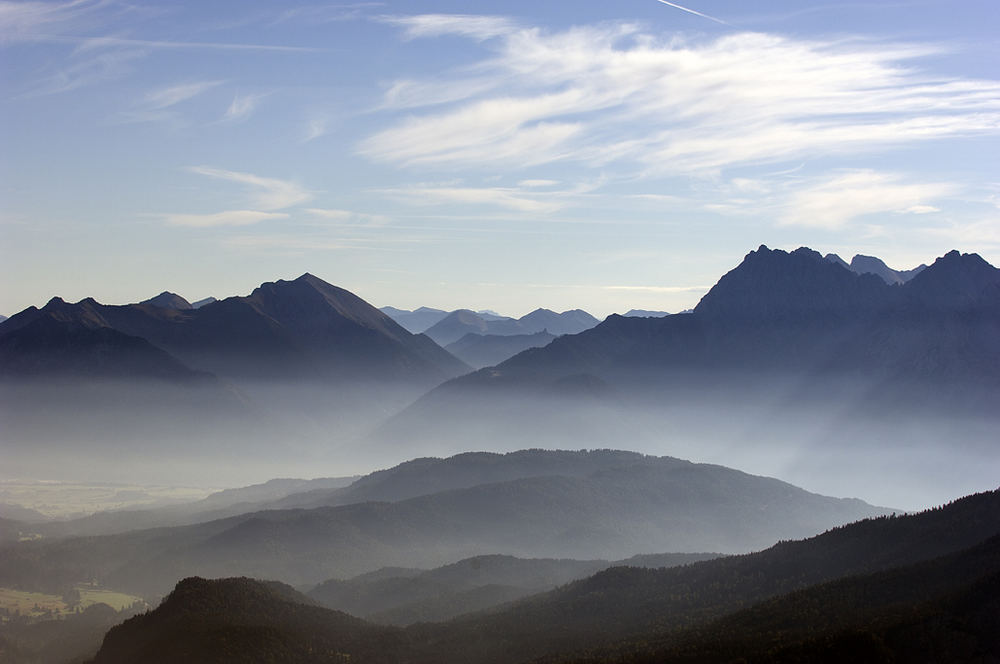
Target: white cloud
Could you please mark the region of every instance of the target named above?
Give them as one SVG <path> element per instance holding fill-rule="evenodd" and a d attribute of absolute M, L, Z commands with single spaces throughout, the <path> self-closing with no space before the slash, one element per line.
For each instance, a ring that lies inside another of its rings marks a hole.
<path fill-rule="evenodd" d="M 0 2 L 0 42 L 35 39 L 36 31 L 65 28 L 74 25 L 95 11 L 110 4 L 105 0 L 74 0 L 69 2 L 20 2 L 4 1 Z"/>
<path fill-rule="evenodd" d="M 43 78 L 37 86 L 26 93 L 26 97 L 32 97 L 63 93 L 121 77 L 132 72 L 132 62 L 148 56 L 147 50 L 129 49 L 105 52 L 83 60 L 78 60 L 63 69 Z"/>
<path fill-rule="evenodd" d="M 253 210 L 230 210 L 221 212 L 208 214 L 167 214 L 161 215 L 167 224 L 175 226 L 196 227 L 245 226 L 259 223 L 263 221 L 288 218 L 289 214 L 281 213 L 265 212 Z"/>
<path fill-rule="evenodd" d="M 808 186 L 790 196 L 786 204 L 786 210 L 779 220 L 780 225 L 833 229 L 840 228 L 860 216 L 878 213 L 908 213 L 934 211 L 925 201 L 952 195 L 960 189 L 952 183 L 906 183 L 899 175 L 862 170 L 844 173 Z"/>
<path fill-rule="evenodd" d="M 341 209 L 319 208 L 306 208 L 305 212 L 314 216 L 333 221 L 369 225 L 380 225 L 387 222 L 388 218 L 382 215 L 363 213 Z"/>
<path fill-rule="evenodd" d="M 251 198 L 256 208 L 269 211 L 286 208 L 311 200 L 313 195 L 296 183 L 289 181 L 258 176 L 253 174 L 214 168 L 206 166 L 189 167 L 190 172 L 249 186 L 253 191 Z"/>
<path fill-rule="evenodd" d="M 411 39 L 454 35 L 472 38 L 480 41 L 510 34 L 516 29 L 516 24 L 507 18 L 496 16 L 449 14 L 424 14 L 412 16 L 383 16 L 380 20 L 404 28 L 406 37 Z"/>
<path fill-rule="evenodd" d="M 402 199 L 413 204 L 435 205 L 460 204 L 490 205 L 525 213 L 545 214 L 554 212 L 562 208 L 563 204 L 557 200 L 536 198 L 515 188 L 495 187 L 452 187 L 424 185 L 402 188 L 382 189 L 377 192 Z"/>
<path fill-rule="evenodd" d="M 329 130 L 330 118 L 325 115 L 315 115 L 307 120 L 302 142 L 308 142 L 321 137 L 327 134 Z"/>
<path fill-rule="evenodd" d="M 201 81 L 174 85 L 147 92 L 144 98 L 144 104 L 147 108 L 158 110 L 170 107 L 199 95 L 208 90 L 221 84 L 221 81 Z"/>
<path fill-rule="evenodd" d="M 647 175 L 691 174 L 707 176 L 727 168 L 830 154 L 848 155 L 891 149 L 931 140 L 1000 133 L 1000 82 L 928 75 L 917 68 L 918 58 L 942 52 L 939 47 L 851 40 L 805 40 L 758 33 L 738 33 L 707 41 L 648 34 L 632 23 L 578 27 L 556 32 L 520 27 L 504 18 L 430 15 L 391 19 L 410 37 L 454 34 L 480 40 L 492 37 L 489 56 L 452 71 L 442 71 L 424 81 L 405 79 L 392 84 L 384 96 L 383 108 L 411 108 L 413 113 L 359 142 L 358 151 L 369 159 L 411 166 L 434 165 L 455 168 L 516 168 L 527 165 L 569 160 L 593 169 L 615 161 L 630 163 Z"/>
<path fill-rule="evenodd" d="M 237 121 L 246 119 L 255 111 L 261 100 L 267 96 L 267 92 L 258 94 L 235 95 L 231 103 L 224 116 L 224 120 L 229 121 Z"/>

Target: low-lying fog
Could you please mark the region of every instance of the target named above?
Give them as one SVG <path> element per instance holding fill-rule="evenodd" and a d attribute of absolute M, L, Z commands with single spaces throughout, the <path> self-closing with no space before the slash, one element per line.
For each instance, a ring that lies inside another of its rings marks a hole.
<path fill-rule="evenodd" d="M 325 477 L 361 474 L 423 456 L 446 456 L 467 451 L 510 451 L 528 448 L 563 449 L 602 448 L 621 449 L 723 465 L 754 474 L 772 476 L 824 495 L 860 498 L 873 504 L 911 510 L 934 506 L 972 492 L 996 488 L 1000 470 L 995 420 L 908 408 L 882 414 L 876 409 L 859 409 L 856 403 L 807 400 L 793 404 L 764 392 L 750 398 L 648 395 L 642 403 L 613 394 L 551 397 L 496 395 L 443 400 L 425 399 L 391 418 L 401 399 L 369 404 L 306 391 L 271 389 L 265 407 L 250 399 L 247 417 L 181 405 L 167 395 L 148 393 L 132 411 L 102 411 L 77 393 L 64 403 L 50 402 L 49 413 L 15 412 L 17 399 L 5 400 L 2 477 L 193 487 L 244 486 L 277 477 Z"/>

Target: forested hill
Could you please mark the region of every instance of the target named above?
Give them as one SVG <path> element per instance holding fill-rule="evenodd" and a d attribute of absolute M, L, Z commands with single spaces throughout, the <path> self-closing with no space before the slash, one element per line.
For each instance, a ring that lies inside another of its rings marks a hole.
<path fill-rule="evenodd" d="M 318 609 L 288 589 L 246 580 L 211 581 L 187 580 L 154 612 L 129 621 L 111 633 L 94 663 L 179 661 L 159 658 L 162 652 L 189 662 L 236 661 L 302 662 L 325 661 L 408 662 L 413 664 L 510 663 L 548 657 L 550 661 L 661 661 L 661 655 L 694 662 L 727 660 L 745 641 L 754 644 L 760 661 L 823 661 L 823 655 L 861 652 L 874 662 L 885 654 L 923 652 L 948 655 L 937 661 L 983 661 L 984 655 L 998 655 L 996 596 L 1000 567 L 1000 490 L 967 497 L 938 509 L 914 515 L 871 519 L 836 529 L 807 540 L 781 543 L 763 552 L 666 569 L 613 568 L 551 592 L 522 600 L 492 612 L 470 615 L 444 623 L 416 625 L 405 630 L 375 627 L 339 613 Z M 945 622 L 934 620 L 935 611 L 943 612 Z"/>

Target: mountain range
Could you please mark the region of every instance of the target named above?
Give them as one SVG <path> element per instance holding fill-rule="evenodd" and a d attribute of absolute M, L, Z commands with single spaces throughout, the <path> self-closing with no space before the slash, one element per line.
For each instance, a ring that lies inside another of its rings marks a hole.
<path fill-rule="evenodd" d="M 624 438 L 640 449 L 668 449 L 683 457 L 716 460 L 778 476 L 785 472 L 767 460 L 794 453 L 799 458 L 796 482 L 810 486 L 834 486 L 838 481 L 880 483 L 863 469 L 880 466 L 925 485 L 940 480 L 939 460 L 951 450 L 954 478 L 966 473 L 983 489 L 999 469 L 995 449 L 996 403 L 1000 403 L 1000 272 L 975 254 L 948 253 L 902 285 L 889 285 L 876 275 L 855 273 L 807 248 L 788 252 L 761 247 L 718 281 L 691 314 L 659 318 L 611 317 L 588 331 L 558 338 L 542 348 L 530 349 L 502 363 L 446 382 L 383 425 L 371 441 L 388 449 L 404 438 L 411 453 L 454 451 L 467 447 L 468 431 L 478 431 L 477 445 L 497 450 L 535 435 L 563 446 L 600 446 Z"/>
<path fill-rule="evenodd" d="M 599 321 L 588 313 L 578 309 L 559 313 L 543 308 L 537 309 L 517 319 L 500 315 L 486 310 L 478 311 L 459 309 L 451 312 L 425 307 L 411 311 L 382 306 L 381 310 L 407 329 L 415 333 L 424 333 L 444 348 L 469 334 L 490 335 L 529 335 L 545 332 L 558 336 L 565 334 L 575 334 L 596 325 Z"/>
<path fill-rule="evenodd" d="M 190 661 L 304 662 L 327 661 L 331 652 L 358 662 L 469 663 L 514 662 L 727 661 L 740 655 L 751 661 L 989 661 L 1000 653 L 997 584 L 1000 574 L 1000 493 L 996 491 L 968 497 L 920 514 L 863 520 L 805 540 L 782 542 L 757 553 L 665 568 L 613 567 L 556 589 L 485 612 L 403 629 L 379 626 L 315 605 L 314 601 L 284 585 L 242 578 L 211 581 L 194 577 L 182 581 L 155 611 L 133 618 L 109 632 L 94 663 Z"/>
<path fill-rule="evenodd" d="M 88 298 L 72 304 L 55 297 L 41 309 L 30 307 L 0 324 L 0 386 L 6 403 L 0 414 L 16 461 L 38 444 L 53 445 L 69 460 L 81 452 L 101 459 L 111 448 L 134 447 L 135 454 L 116 455 L 118 464 L 134 457 L 136 467 L 155 457 L 181 458 L 180 448 L 193 454 L 199 446 L 216 458 L 239 446 L 251 458 L 273 457 L 276 445 L 302 449 L 311 456 L 322 452 L 317 443 L 342 445 L 439 382 L 467 371 L 468 367 L 423 335 L 413 335 L 355 295 L 307 274 L 294 280 L 264 283 L 246 297 L 232 297 L 195 308 L 169 292 L 140 304 L 112 306 Z M 30 459 L 24 471 L 32 475 Z"/>
<path fill-rule="evenodd" d="M 805 248 L 787 252 L 760 247 L 719 280 L 690 314 L 659 317 L 611 316 L 599 324 L 585 312 L 537 310 L 517 320 L 486 312 L 421 310 L 409 313 L 444 314 L 427 332 L 478 367 L 478 372 L 422 334 L 412 334 L 358 297 L 308 274 L 294 280 L 265 283 L 245 297 L 232 297 L 195 308 L 168 291 L 137 305 L 109 306 L 87 299 L 72 304 L 55 297 L 41 309 L 31 307 L 0 323 L 0 416 L 12 472 L 36 476 L 48 457 L 97 466 L 112 460 L 138 474 L 160 468 L 147 460 L 158 457 L 172 471 L 201 472 L 236 451 L 273 473 L 300 474 L 317 462 L 350 462 L 353 468 L 371 468 L 419 455 L 448 455 L 470 449 L 512 450 L 526 447 L 608 447 L 618 440 L 635 449 L 739 466 L 836 494 L 839 480 L 890 488 L 865 469 L 887 464 L 899 479 L 925 485 L 948 439 L 956 460 L 939 497 L 982 487 L 996 467 L 991 445 L 1000 390 L 1000 281 L 997 270 L 975 254 L 948 253 L 928 267 L 885 276 L 878 260 L 857 255 L 850 264 Z M 872 496 L 885 504 L 910 504 L 916 491 Z M 214 464 L 179 464 L 181 456 L 199 454 Z M 267 465 L 277 456 L 300 464 L 278 470 Z M 880 462 L 858 466 L 863 453 L 874 454 Z M 557 339 L 523 336 L 545 330 Z"/>

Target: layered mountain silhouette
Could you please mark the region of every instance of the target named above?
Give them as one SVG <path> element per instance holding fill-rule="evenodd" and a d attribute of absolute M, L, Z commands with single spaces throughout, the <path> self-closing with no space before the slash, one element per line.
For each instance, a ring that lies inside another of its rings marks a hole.
<path fill-rule="evenodd" d="M 423 332 L 447 316 L 449 312 L 443 310 L 427 307 L 420 307 L 415 310 L 404 310 L 389 306 L 379 308 L 380 310 L 410 332 L 416 334 Z"/>
<path fill-rule="evenodd" d="M 760 247 L 718 281 L 691 314 L 654 318 L 611 316 L 590 330 L 556 339 L 543 348 L 529 349 L 498 365 L 450 381 L 433 390 L 381 428 L 372 443 L 389 447 L 406 436 L 410 451 L 462 449 L 461 435 L 474 427 L 494 450 L 534 436 L 564 445 L 599 446 L 623 438 L 644 449 L 671 449 L 675 454 L 722 460 L 779 476 L 783 471 L 765 462 L 796 450 L 799 483 L 826 482 L 835 477 L 851 483 L 876 465 L 889 466 L 904 480 L 926 486 L 940 466 L 932 457 L 949 452 L 950 478 L 977 476 L 973 488 L 982 487 L 996 458 L 989 452 L 1000 393 L 1000 272 L 976 254 L 949 253 L 902 285 L 889 285 L 874 274 L 858 274 L 806 248 L 788 252 Z M 921 449 L 920 455 L 906 454 L 906 449 Z M 447 429 L 438 424 L 451 414 Z"/>
<path fill-rule="evenodd" d="M 152 459 L 190 470 L 193 455 L 218 460 L 240 450 L 246 461 L 309 464 L 308 459 L 351 441 L 428 388 L 469 368 L 425 336 L 412 334 L 354 294 L 306 274 L 295 280 L 264 283 L 247 296 L 229 298 L 194 308 L 168 292 L 141 304 L 109 306 L 88 298 L 72 304 L 55 297 L 42 308 L 28 308 L 0 324 L 0 418 L 16 462 L 21 474 L 44 475 L 44 456 L 54 454 L 71 464 L 85 461 L 99 465 L 106 461 L 150 469 Z"/>
<path fill-rule="evenodd" d="M 458 341 L 469 334 L 504 336 L 537 334 L 544 331 L 557 336 L 577 333 L 595 326 L 599 321 L 588 313 L 578 309 L 557 313 L 547 309 L 539 308 L 517 319 L 463 309 L 448 313 L 423 331 L 441 346 L 445 347 Z"/>
<path fill-rule="evenodd" d="M 483 613 L 466 615 L 438 624 L 417 624 L 405 629 L 378 627 L 314 605 L 313 601 L 279 584 L 242 579 L 185 579 L 155 611 L 132 619 L 110 632 L 94 662 L 165 661 L 160 655 L 215 662 L 222 654 L 242 657 L 241 661 L 310 662 L 333 651 L 361 662 L 399 661 L 476 664 L 534 661 L 571 662 L 729 661 L 736 656 L 754 661 L 988 661 L 999 653 L 996 588 L 1000 572 L 1000 494 L 995 491 L 964 498 L 940 508 L 914 515 L 862 520 L 805 540 L 782 542 L 760 552 L 668 568 L 614 567 L 556 589 Z"/>
<path fill-rule="evenodd" d="M 362 478 L 346 489 L 329 492 L 327 507 L 264 510 L 189 526 L 136 531 L 117 535 L 30 542 L 0 549 L 0 586 L 16 581 L 57 586 L 85 575 L 111 587 L 151 596 L 164 593 L 181 577 L 244 575 L 279 579 L 296 584 L 313 584 L 335 577 L 346 578 L 387 566 L 434 567 L 471 556 L 500 553 L 524 557 L 617 559 L 648 552 L 738 552 L 761 548 L 775 541 L 814 533 L 858 518 L 891 512 L 859 501 L 819 496 L 771 478 L 757 477 L 723 467 L 616 451 L 560 452 L 529 450 L 511 455 L 463 455 L 450 459 L 420 460 Z"/>
<path fill-rule="evenodd" d="M 613 566 L 670 567 L 716 558 L 717 554 L 690 553 L 637 556 L 623 561 L 556 559 L 527 559 L 504 555 L 487 555 L 470 558 L 430 570 L 387 568 L 346 580 L 331 579 L 318 585 L 308 592 L 309 596 L 328 607 L 379 623 L 403 626 L 419 622 L 440 622 L 460 615 L 493 607 L 530 595 L 546 591 Z"/>
<path fill-rule="evenodd" d="M 545 330 L 531 334 L 509 335 L 484 334 L 471 333 L 467 334 L 459 340 L 445 346 L 445 350 L 461 360 L 471 367 L 477 369 L 498 364 L 529 348 L 543 347 L 557 337 Z"/>
<path fill-rule="evenodd" d="M 0 326 L 0 341 L 12 331 L 40 319 L 47 318 L 94 329 L 105 328 L 140 338 L 176 356 L 190 366 L 231 378 L 284 377 L 315 379 L 355 380 L 359 378 L 410 379 L 429 384 L 463 372 L 466 367 L 424 337 L 411 335 L 385 315 L 350 292 L 331 285 L 307 273 L 295 280 L 264 283 L 247 297 L 233 297 L 193 309 L 190 304 L 169 292 L 138 305 L 104 306 L 89 298 L 71 305 L 56 297 L 41 309 L 28 308 Z"/>
<path fill-rule="evenodd" d="M 905 283 L 928 267 L 924 264 L 908 270 L 895 270 L 888 267 L 880 258 L 862 255 L 855 255 L 849 264 L 836 254 L 826 254 L 826 259 L 859 274 L 874 274 L 890 285 L 896 285 Z"/>

